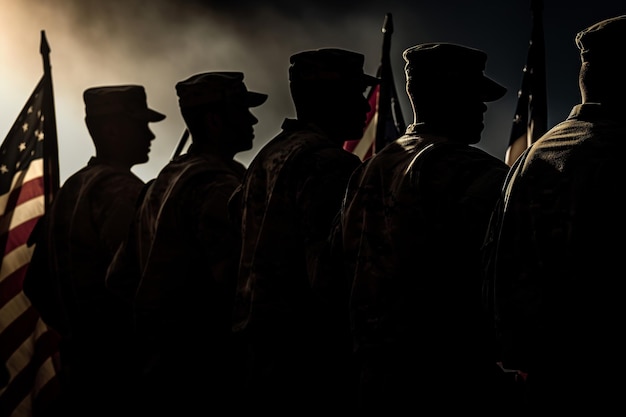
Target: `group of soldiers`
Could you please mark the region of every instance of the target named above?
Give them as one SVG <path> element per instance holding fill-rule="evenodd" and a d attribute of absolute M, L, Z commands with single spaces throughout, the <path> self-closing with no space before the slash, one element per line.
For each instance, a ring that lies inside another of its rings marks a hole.
<path fill-rule="evenodd" d="M 99 86 L 84 90 L 85 120 L 96 151 L 87 165 L 66 180 L 43 219 L 24 289 L 46 322 L 60 333 L 63 394 L 59 407 L 69 416 L 240 414 L 253 411 L 297 415 L 330 411 L 397 414 L 427 410 L 434 414 L 475 411 L 496 415 L 533 415 L 546 410 L 562 412 L 591 407 L 620 407 L 623 299 L 618 289 L 626 221 L 615 196 L 625 171 L 620 165 L 626 145 L 626 66 L 620 56 L 626 48 L 626 15 L 600 22 L 578 33 L 574 40 L 581 53 L 581 104 L 522 154 L 513 167 L 474 145 L 480 142 L 486 103 L 500 100 L 508 90 L 485 74 L 486 52 L 454 43 L 422 43 L 404 51 L 406 87 L 414 118 L 402 136 L 364 161 L 342 148 L 344 142 L 361 138 L 370 106 L 364 92 L 381 81 L 363 71 L 364 55 L 337 47 L 303 51 L 289 57 L 289 84 L 296 117 L 284 119 L 280 132 L 264 146 L 246 167 L 233 158 L 252 147 L 257 120 L 251 109 L 263 105 L 269 95 L 247 89 L 242 72 L 208 72 L 193 75 L 175 84 L 179 107 L 192 142 L 188 150 L 165 165 L 154 179 L 144 183 L 130 169 L 147 161 L 153 134 L 148 125 L 166 117 L 149 107 L 142 85 Z"/>

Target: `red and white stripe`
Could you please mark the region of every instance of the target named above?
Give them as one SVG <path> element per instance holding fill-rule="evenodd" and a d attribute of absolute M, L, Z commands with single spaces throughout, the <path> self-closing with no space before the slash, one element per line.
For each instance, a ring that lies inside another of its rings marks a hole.
<path fill-rule="evenodd" d="M 0 268 L 0 361 L 5 363 L 9 376 L 8 384 L 0 388 L 0 416 L 22 417 L 38 415 L 35 410 L 45 410 L 47 405 L 57 397 L 60 389 L 57 376 L 59 335 L 45 324 L 23 291 L 23 282 L 34 248 L 27 245 L 28 239 L 37 221 L 44 213 L 43 159 L 37 159 L 30 163 L 26 172 L 18 170 L 14 176 L 12 185 L 8 193 L 0 196 L 0 222 L 10 221 L 10 225 L 3 225 L 2 230 L 8 230 L 6 247 Z"/>

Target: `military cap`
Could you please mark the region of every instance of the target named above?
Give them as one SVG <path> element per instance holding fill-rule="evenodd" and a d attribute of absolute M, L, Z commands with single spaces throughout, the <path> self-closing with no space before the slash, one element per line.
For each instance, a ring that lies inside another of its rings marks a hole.
<path fill-rule="evenodd" d="M 115 85 L 111 86 L 92 87 L 85 90 L 83 94 L 86 116 L 88 117 L 121 114 L 126 114 L 134 118 L 151 122 L 156 122 L 165 119 L 165 115 L 152 109 L 148 108 L 146 94 L 143 86 L 137 85 Z"/>
<path fill-rule="evenodd" d="M 417 79 L 422 79 L 426 82 L 441 82 L 452 81 L 457 86 L 459 81 L 464 81 L 469 86 L 479 85 L 483 101 L 489 102 L 501 98 L 508 91 L 505 87 L 484 75 L 484 71 L 487 58 L 487 54 L 481 50 L 451 43 L 424 43 L 406 49 L 402 54 L 406 62 L 405 69 L 408 83 Z"/>
<path fill-rule="evenodd" d="M 196 74 L 184 80 L 177 83 L 175 87 L 179 100 L 179 107 L 184 108 L 210 104 L 231 103 L 242 103 L 249 107 L 256 107 L 261 105 L 267 100 L 268 96 L 262 93 L 248 91 L 243 81 L 244 75 L 242 72 L 227 72 L 209 72 Z"/>
<path fill-rule="evenodd" d="M 378 85 L 381 79 L 365 74 L 363 69 L 364 63 L 364 55 L 356 52 L 335 48 L 321 48 L 323 49 L 310 50 L 299 52 L 290 57 L 289 80 L 293 83 L 328 81 L 329 82 L 362 82 L 365 86 Z"/>
<path fill-rule="evenodd" d="M 601 21 L 577 33 L 575 37 L 575 42 L 580 51 L 582 62 L 593 62 L 591 61 L 617 63 L 623 61 L 624 47 L 624 40 L 626 37 L 626 14 Z"/>

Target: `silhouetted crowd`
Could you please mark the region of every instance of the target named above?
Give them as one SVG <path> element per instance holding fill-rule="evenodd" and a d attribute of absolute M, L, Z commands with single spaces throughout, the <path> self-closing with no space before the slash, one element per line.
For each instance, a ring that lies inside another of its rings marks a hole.
<path fill-rule="evenodd" d="M 96 154 L 65 181 L 37 228 L 36 245 L 23 289 L 46 323 L 61 334 L 62 397 L 53 413 L 60 416 L 142 416 L 241 415 L 252 412 L 299 416 L 334 412 L 373 415 L 445 415 L 477 413 L 502 416 L 565 415 L 574 412 L 592 415 L 618 414 L 623 407 L 622 357 L 626 349 L 622 329 L 626 306 L 621 288 L 626 220 L 619 198 L 626 145 L 626 15 L 593 24 L 574 36 L 580 55 L 580 104 L 522 153 L 512 166 L 479 148 L 487 104 L 503 98 L 507 89 L 485 74 L 487 53 L 468 46 L 449 43 L 423 43 L 404 50 L 406 89 L 414 117 L 402 136 L 364 160 L 344 149 L 344 143 L 362 138 L 370 106 L 365 93 L 382 81 L 363 72 L 364 55 L 335 47 L 301 51 L 289 57 L 288 80 L 296 117 L 285 118 L 277 135 L 266 143 L 247 167 L 235 160 L 237 154 L 251 149 L 258 119 L 251 111 L 267 102 L 268 94 L 247 90 L 243 71 L 195 73 L 174 85 L 191 145 L 168 162 L 154 179 L 144 182 L 130 170 L 148 160 L 153 134 L 149 126 L 167 117 L 149 106 L 143 85 L 92 86 L 84 91 L 85 120 Z"/>

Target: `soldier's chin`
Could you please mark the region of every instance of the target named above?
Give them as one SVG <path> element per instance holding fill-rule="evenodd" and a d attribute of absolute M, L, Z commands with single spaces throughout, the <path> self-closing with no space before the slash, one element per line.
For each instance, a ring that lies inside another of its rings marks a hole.
<path fill-rule="evenodd" d="M 141 164 L 145 163 L 149 161 L 149 155 L 146 155 L 140 158 L 137 158 L 134 164 L 137 165 L 137 164 Z"/>
<path fill-rule="evenodd" d="M 467 135 L 465 142 L 468 144 L 473 145 L 478 143 L 481 141 L 481 137 L 480 133 L 473 133 L 475 134 L 471 134 Z"/>

